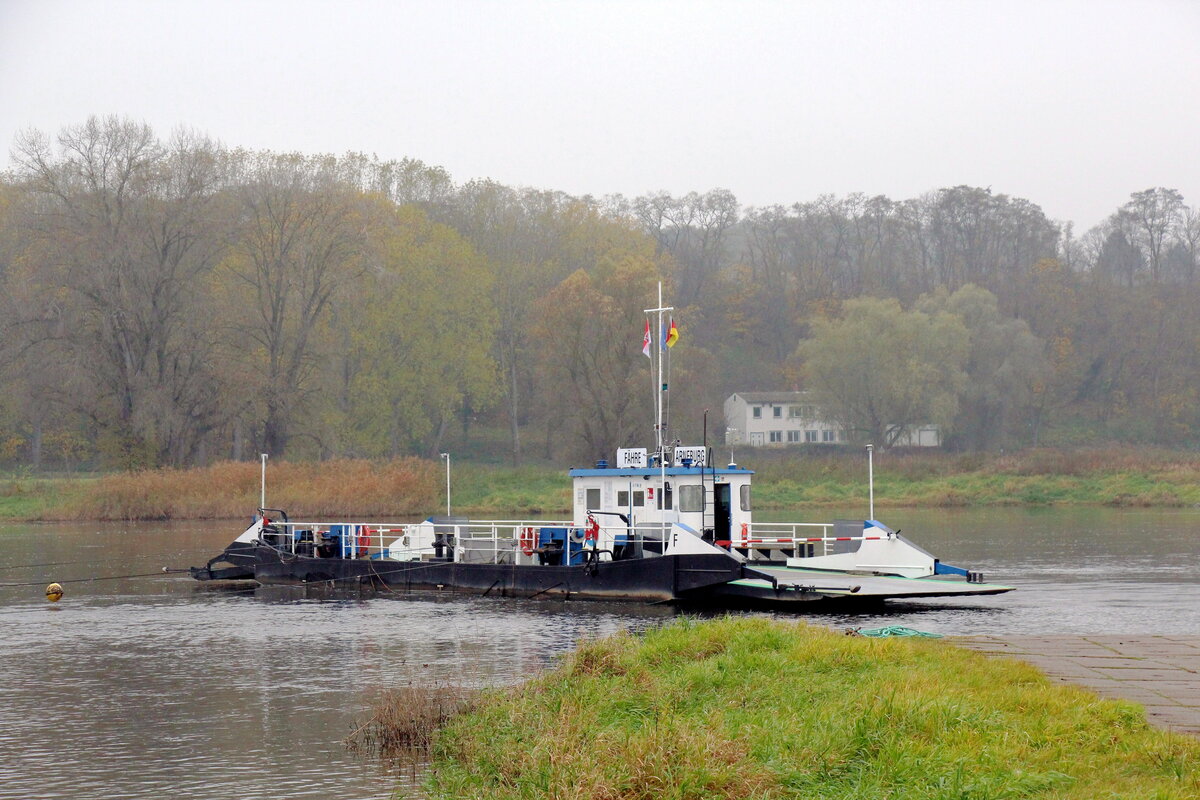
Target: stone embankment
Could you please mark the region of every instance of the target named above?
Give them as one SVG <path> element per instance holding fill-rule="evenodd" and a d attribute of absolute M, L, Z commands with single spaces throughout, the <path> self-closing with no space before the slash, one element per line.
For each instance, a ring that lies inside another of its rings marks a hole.
<path fill-rule="evenodd" d="M 1200 635 L 1098 635 L 1094 636 L 979 636 L 954 639 L 957 644 L 990 655 L 1010 657 L 1033 664 L 1055 681 L 1083 686 L 1104 697 L 1129 700 L 1144 705 L 1149 723 L 1172 731 L 1200 735 Z"/>

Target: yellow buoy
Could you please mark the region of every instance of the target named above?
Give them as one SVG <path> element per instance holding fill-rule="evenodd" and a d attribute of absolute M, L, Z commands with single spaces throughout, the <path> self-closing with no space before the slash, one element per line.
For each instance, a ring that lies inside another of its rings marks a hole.
<path fill-rule="evenodd" d="M 45 594 L 48 601 L 53 602 L 59 601 L 63 596 L 64 592 L 60 584 L 56 583 L 51 583 L 46 587 Z"/>

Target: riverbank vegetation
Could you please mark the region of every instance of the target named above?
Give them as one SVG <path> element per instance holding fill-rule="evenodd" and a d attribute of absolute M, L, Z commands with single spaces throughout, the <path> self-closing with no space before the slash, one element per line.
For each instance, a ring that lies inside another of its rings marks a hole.
<path fill-rule="evenodd" d="M 927 507 L 1101 505 L 1115 507 L 1200 507 L 1200 456 L 1172 451 L 1095 449 L 1066 451 L 1041 449 L 1002 455 L 890 451 L 876 456 L 876 507 Z M 233 518 L 250 515 L 259 503 L 259 465 L 242 462 L 225 462 L 204 468 L 147 470 L 99 475 L 50 478 L 12 475 L 0 478 L 0 520 L 135 520 Z M 377 462 L 344 459 L 321 462 L 272 462 L 268 472 L 268 505 L 285 508 L 293 517 L 335 516 L 368 519 L 407 519 L 445 512 L 445 476 L 443 463 L 412 458 Z M 866 507 L 867 493 L 864 459 L 860 453 L 817 448 L 801 451 L 755 451 L 754 508 L 760 511 Z M 506 467 L 457 462 L 452 465 L 451 509 L 455 514 L 487 517 L 532 516 L 556 518 L 569 515 L 571 498 L 564 470 L 541 466 Z"/>
<path fill-rule="evenodd" d="M 349 749 L 387 761 L 413 762 L 426 760 L 435 735 L 448 721 L 472 708 L 478 695 L 476 690 L 448 684 L 429 686 L 412 685 L 381 691 L 372 703 L 367 719 L 346 737 L 345 742 Z"/>
<path fill-rule="evenodd" d="M 517 688 L 487 692 L 474 710 L 454 719 L 437 737 L 429 787 L 431 797 L 460 798 L 659 799 L 668 798 L 1057 798 L 1193 798 L 1200 792 L 1200 741 L 1148 728 L 1139 705 L 1100 699 L 1085 690 L 1054 685 L 1030 665 L 987 658 L 941 642 L 850 637 L 804 624 L 747 618 L 698 623 L 685 621 L 637 636 L 624 634 L 584 644 L 558 668 Z"/>
<path fill-rule="evenodd" d="M 223 462 L 203 468 L 142 470 L 76 478 L 38 479 L 14 477 L 0 480 L 0 518 L 34 520 L 125 520 L 226 519 L 251 516 L 260 503 L 260 465 L 246 462 Z M 409 458 L 383 462 L 344 459 L 325 462 L 277 462 L 269 467 L 268 506 L 285 509 L 292 518 L 350 516 L 363 519 L 421 516 L 436 508 L 440 499 L 437 466 L 421 459 Z"/>
<path fill-rule="evenodd" d="M 1196 448 L 1200 440 L 1200 210 L 1167 186 L 1142 189 L 1081 237 L 1030 200 L 969 186 L 945 187 L 917 197 L 827 196 L 763 208 L 744 207 L 730 190 L 601 198 L 477 181 L 456 184 L 444 170 L 417 160 L 247 151 L 187 131 L 165 138 L 132 119 L 94 118 L 52 134 L 28 130 L 14 143 L 12 168 L 0 177 L 0 468 L 62 471 L 195 466 L 223 460 L 254 461 L 259 452 L 294 461 L 472 454 L 493 463 L 589 463 L 650 439 L 654 382 L 641 352 L 645 309 L 663 281 L 680 339 L 671 351 L 669 437 L 690 445 L 753 434 L 726 428 L 719 409 L 732 392 L 807 390 L 815 424 L 833 424 L 841 440 L 887 448 L 918 426 L 937 424 L 946 448 L 958 452 L 1110 443 Z"/>

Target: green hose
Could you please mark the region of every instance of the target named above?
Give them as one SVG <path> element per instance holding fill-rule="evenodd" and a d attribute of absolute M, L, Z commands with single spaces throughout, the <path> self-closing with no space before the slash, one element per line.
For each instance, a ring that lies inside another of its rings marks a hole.
<path fill-rule="evenodd" d="M 942 638 L 941 634 L 920 631 L 915 629 L 900 626 L 890 626 L 881 628 L 862 630 L 864 629 L 856 629 L 855 631 L 858 635 L 875 638 L 890 637 L 909 637 Z"/>

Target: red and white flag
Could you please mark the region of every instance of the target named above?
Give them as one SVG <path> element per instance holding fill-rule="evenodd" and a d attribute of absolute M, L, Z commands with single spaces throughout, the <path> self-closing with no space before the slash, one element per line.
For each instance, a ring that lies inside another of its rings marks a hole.
<path fill-rule="evenodd" d="M 642 353 L 649 358 L 651 357 L 651 328 L 649 320 L 647 318 L 645 325 Z"/>

